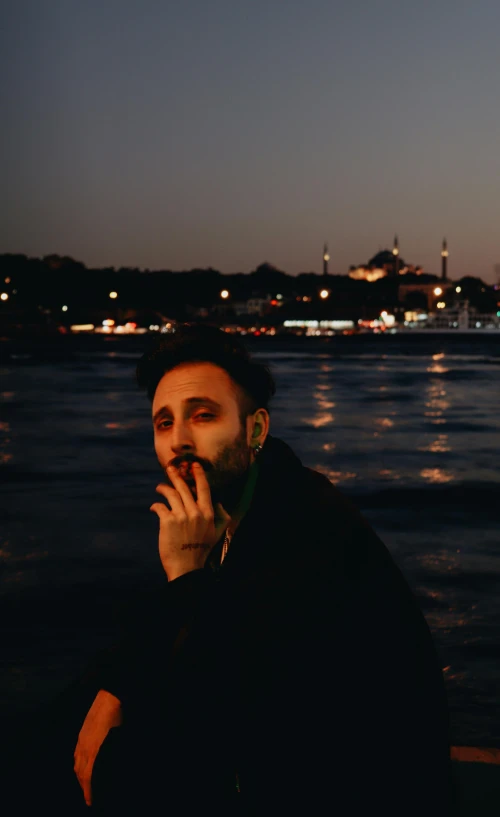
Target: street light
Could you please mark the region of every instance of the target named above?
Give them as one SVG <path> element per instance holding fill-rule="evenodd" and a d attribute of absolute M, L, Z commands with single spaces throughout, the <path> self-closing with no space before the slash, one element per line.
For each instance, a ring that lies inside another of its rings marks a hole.
<path fill-rule="evenodd" d="M 220 293 L 220 297 L 224 299 L 227 299 L 229 296 L 229 291 L 227 290 L 222 290 Z"/>
<path fill-rule="evenodd" d="M 324 289 L 320 291 L 320 296 L 322 299 L 326 299 L 329 295 L 330 294 L 328 290 Z"/>
<path fill-rule="evenodd" d="M 113 291 L 109 293 L 109 297 L 112 299 L 116 299 L 118 297 L 118 293 L 115 291 Z"/>
<path fill-rule="evenodd" d="M 443 291 L 441 287 L 436 287 L 434 290 L 434 295 L 438 296 L 442 295 Z"/>
<path fill-rule="evenodd" d="M 3 292 L 0 296 L 1 300 L 6 301 L 8 298 L 9 297 L 7 293 Z"/>
<path fill-rule="evenodd" d="M 455 291 L 457 292 L 455 293 L 461 293 L 461 291 L 462 291 L 460 286 L 457 286 Z"/>
<path fill-rule="evenodd" d="M 63 305 L 62 307 L 62 311 L 66 312 L 67 310 L 68 312 L 68 307 L 67 305 Z"/>

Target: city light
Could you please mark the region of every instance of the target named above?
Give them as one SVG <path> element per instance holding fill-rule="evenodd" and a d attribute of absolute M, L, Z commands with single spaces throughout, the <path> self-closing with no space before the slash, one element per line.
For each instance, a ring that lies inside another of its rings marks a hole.
<path fill-rule="evenodd" d="M 326 299 L 329 295 L 330 294 L 328 290 L 324 289 L 320 291 L 320 296 L 322 299 Z"/>
<path fill-rule="evenodd" d="M 1 292 L 0 298 L 1 300 L 6 301 L 8 298 L 9 297 L 7 293 L 3 292 L 2 294 Z"/>
<path fill-rule="evenodd" d="M 224 299 L 227 299 L 229 296 L 229 291 L 224 289 L 220 293 L 220 297 Z"/>
<path fill-rule="evenodd" d="M 446 303 L 441 301 L 437 303 L 437 307 L 438 309 L 442 309 L 445 308 L 446 304 Z"/>
<path fill-rule="evenodd" d="M 137 324 L 134 322 L 128 322 L 124 325 L 119 325 L 115 326 L 114 330 L 109 331 L 114 331 L 115 334 L 124 334 L 135 333 L 137 330 Z"/>
<path fill-rule="evenodd" d="M 442 295 L 443 291 L 441 287 L 436 287 L 434 290 L 434 295 L 438 296 Z"/>
<path fill-rule="evenodd" d="M 77 332 L 84 331 L 91 331 L 95 328 L 93 324 L 82 324 L 80 325 L 74 325 L 70 326 L 71 331 Z"/>
<path fill-rule="evenodd" d="M 118 297 L 118 293 L 115 291 L 113 291 L 109 293 L 109 297 L 112 299 L 116 299 Z"/>
<path fill-rule="evenodd" d="M 382 311 L 380 317 L 382 320 L 383 324 L 387 327 L 392 327 L 394 326 L 396 322 L 395 315 L 391 314 L 390 315 L 386 310 Z"/>
<path fill-rule="evenodd" d="M 112 319 L 106 319 L 102 321 L 102 325 L 105 326 L 111 326 L 115 325 L 115 321 Z"/>
<path fill-rule="evenodd" d="M 426 321 L 428 318 L 428 314 L 423 312 L 411 311 L 404 312 L 405 324 L 409 323 L 413 323 L 419 321 Z"/>
<path fill-rule="evenodd" d="M 301 328 L 312 328 L 316 329 L 320 328 L 325 329 L 332 329 L 341 330 L 354 328 L 354 322 L 351 320 L 320 320 L 322 321 L 314 320 L 293 320 L 285 320 L 283 325 L 288 328 L 292 328 L 296 327 Z"/>
<path fill-rule="evenodd" d="M 462 291 L 460 286 L 457 286 L 455 291 L 457 292 L 455 293 L 460 293 Z"/>
<path fill-rule="evenodd" d="M 62 311 L 66 312 L 67 310 L 68 312 L 68 307 L 67 305 L 63 305 L 62 307 Z"/>

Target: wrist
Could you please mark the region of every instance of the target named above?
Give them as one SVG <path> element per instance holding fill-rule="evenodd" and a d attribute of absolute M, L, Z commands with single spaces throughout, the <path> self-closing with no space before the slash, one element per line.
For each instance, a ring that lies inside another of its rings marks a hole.
<path fill-rule="evenodd" d="M 101 705 L 105 705 L 111 708 L 117 708 L 121 707 L 121 702 L 119 698 L 118 698 L 107 690 L 103 689 L 100 689 L 97 696 Z"/>
<path fill-rule="evenodd" d="M 169 581 L 171 581 L 180 576 L 193 571 L 203 569 L 205 565 L 207 558 L 213 546 L 207 543 L 186 543 L 178 546 L 178 550 L 175 554 L 170 553 L 167 557 L 162 559 L 162 565 Z"/>
<path fill-rule="evenodd" d="M 168 582 L 172 581 L 190 573 L 196 572 L 204 569 L 204 565 L 187 566 L 185 565 L 177 565 L 179 566 L 170 567 L 165 570 L 167 576 Z"/>

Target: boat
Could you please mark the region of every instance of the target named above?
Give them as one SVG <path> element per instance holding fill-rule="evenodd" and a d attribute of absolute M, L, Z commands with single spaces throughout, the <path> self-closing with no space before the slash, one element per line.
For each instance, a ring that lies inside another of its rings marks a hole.
<path fill-rule="evenodd" d="M 397 327 L 397 332 L 441 333 L 494 334 L 500 333 L 500 312 L 483 314 L 471 307 L 467 299 L 454 306 L 443 307 L 432 313 L 405 313 L 405 323 Z"/>

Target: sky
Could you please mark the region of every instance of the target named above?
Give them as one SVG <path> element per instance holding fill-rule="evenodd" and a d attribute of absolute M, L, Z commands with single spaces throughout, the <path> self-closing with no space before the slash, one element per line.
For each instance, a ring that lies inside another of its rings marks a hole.
<path fill-rule="evenodd" d="M 69 255 L 90 267 L 115 266 L 179 270 L 211 266 L 224 273 L 249 272 L 264 260 L 291 274 L 322 270 L 323 243 L 328 242 L 332 274 L 346 274 L 350 265 L 364 263 L 381 248 L 390 248 L 397 232 L 403 260 L 439 274 L 442 238 L 448 238 L 450 278 L 476 275 L 493 284 L 497 280 L 493 265 L 500 263 L 500 2 L 491 0 L 215 0 L 4 0 L 0 41 L 2 126 L 1 131 L 0 252 Z"/>

